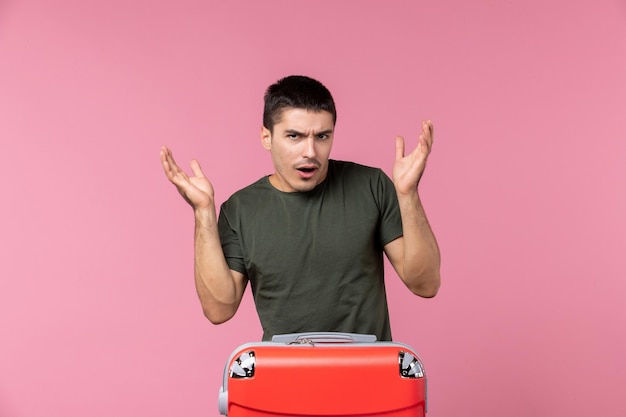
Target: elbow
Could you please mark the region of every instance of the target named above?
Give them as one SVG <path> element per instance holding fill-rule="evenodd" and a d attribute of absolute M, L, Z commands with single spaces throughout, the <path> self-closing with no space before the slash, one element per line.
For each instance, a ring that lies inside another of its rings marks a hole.
<path fill-rule="evenodd" d="M 440 288 L 441 282 L 438 270 L 436 273 L 432 273 L 422 279 L 417 283 L 413 285 L 408 286 L 409 290 L 414 294 L 423 298 L 432 298 L 436 296 Z"/>
<path fill-rule="evenodd" d="M 217 325 L 221 324 L 229 320 L 234 316 L 234 312 L 224 311 L 215 311 L 215 309 L 205 308 L 203 306 L 203 314 L 212 324 Z"/>
<path fill-rule="evenodd" d="M 418 290 L 417 291 L 413 291 L 414 294 L 419 296 L 423 298 L 434 298 L 437 294 L 439 289 L 438 285 L 436 288 L 435 286 L 427 288 Z"/>
<path fill-rule="evenodd" d="M 209 321 L 210 323 L 214 325 L 219 325 L 229 320 L 226 318 L 218 317 L 208 314 L 205 311 L 204 315 Z"/>
<path fill-rule="evenodd" d="M 412 293 L 422 298 L 433 298 L 437 295 L 439 288 L 439 286 L 430 286 L 426 287 L 421 287 L 417 289 L 411 289 Z"/>

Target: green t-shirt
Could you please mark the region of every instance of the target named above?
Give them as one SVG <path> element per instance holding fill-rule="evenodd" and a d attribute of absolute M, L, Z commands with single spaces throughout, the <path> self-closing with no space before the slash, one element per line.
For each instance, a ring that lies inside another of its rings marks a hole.
<path fill-rule="evenodd" d="M 395 190 L 392 182 L 381 170 L 347 162 L 330 160 L 327 178 L 314 189 L 308 192 L 285 193 L 273 188 L 267 176 L 237 192 L 222 205 L 219 217 L 219 233 L 225 256 L 230 268 L 246 275 L 251 284 L 257 311 L 264 331 L 263 340 L 269 340 L 274 334 L 321 331 L 332 331 L 374 334 L 381 340 L 392 340 L 384 281 L 383 246 L 402 235 L 402 226 Z"/>

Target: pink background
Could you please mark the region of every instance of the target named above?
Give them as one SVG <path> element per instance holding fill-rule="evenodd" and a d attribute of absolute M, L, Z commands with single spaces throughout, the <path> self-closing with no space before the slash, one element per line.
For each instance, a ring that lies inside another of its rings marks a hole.
<path fill-rule="evenodd" d="M 261 331 L 248 293 L 235 320 L 216 328 L 203 318 L 192 280 L 192 214 L 162 173 L 158 155 L 161 144 L 170 145 L 182 166 L 196 156 L 215 186 L 219 201 L 271 170 L 270 159 L 258 142 L 264 87 L 286 74 L 302 73 L 321 79 L 334 93 L 339 111 L 334 157 L 391 169 L 396 133 L 416 141 L 419 120 L 432 118 L 436 126 L 435 146 L 422 186 L 422 196 L 443 252 L 443 287 L 435 300 L 413 298 L 389 269 L 389 295 L 395 339 L 413 346 L 422 354 L 430 379 L 430 417 L 625 416 L 626 379 L 626 258 L 626 3 L 617 0 L 521 1 L 250 1 L 0 0 L 0 185 L 0 417 L 200 416 L 218 415 L 216 401 L 225 359 L 237 345 L 260 338 Z"/>

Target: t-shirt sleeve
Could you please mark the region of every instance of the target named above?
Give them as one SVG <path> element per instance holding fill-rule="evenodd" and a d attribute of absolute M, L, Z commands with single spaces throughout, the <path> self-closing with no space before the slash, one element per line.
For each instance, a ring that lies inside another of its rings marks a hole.
<path fill-rule="evenodd" d="M 218 222 L 218 229 L 222 248 L 227 263 L 230 269 L 246 274 L 246 270 L 238 233 L 232 225 L 230 220 L 234 215 L 234 213 L 230 213 L 228 204 L 224 203 L 221 207 Z"/>
<path fill-rule="evenodd" d="M 380 169 L 377 181 L 377 196 L 381 217 L 379 232 L 379 241 L 382 247 L 403 235 L 402 226 L 402 222 L 395 187 L 391 179 Z"/>

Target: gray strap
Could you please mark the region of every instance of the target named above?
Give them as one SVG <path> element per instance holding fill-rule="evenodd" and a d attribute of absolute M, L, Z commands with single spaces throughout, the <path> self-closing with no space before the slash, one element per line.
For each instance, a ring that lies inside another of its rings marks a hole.
<path fill-rule="evenodd" d="M 289 344 L 304 344 L 327 343 L 371 343 L 377 341 L 376 335 L 351 333 L 331 332 L 311 332 L 309 333 L 296 333 L 276 335 L 273 336 L 271 341 L 273 342 Z"/>

